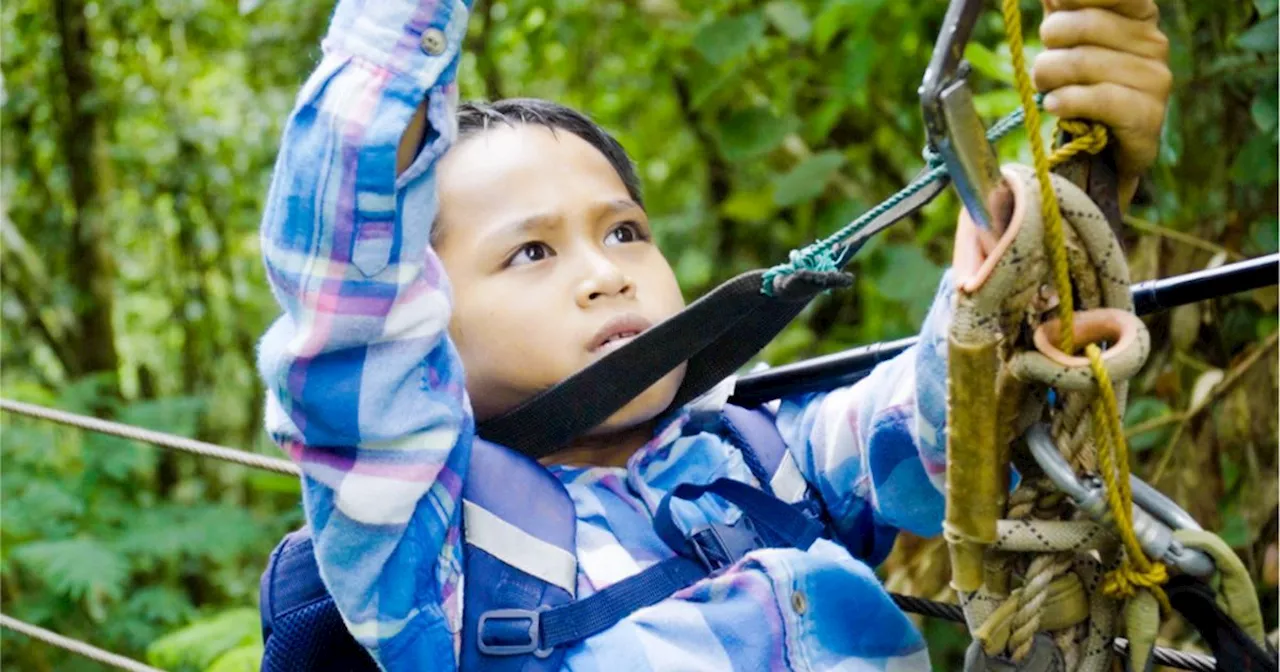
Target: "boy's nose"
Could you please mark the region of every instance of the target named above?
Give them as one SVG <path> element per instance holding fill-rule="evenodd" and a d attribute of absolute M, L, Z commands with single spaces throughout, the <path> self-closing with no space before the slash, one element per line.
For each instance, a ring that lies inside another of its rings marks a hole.
<path fill-rule="evenodd" d="M 635 284 L 631 278 L 625 274 L 619 266 L 607 259 L 601 257 L 591 261 L 591 265 L 579 286 L 577 293 L 577 302 L 580 307 L 587 308 L 598 299 L 614 296 L 635 295 Z"/>

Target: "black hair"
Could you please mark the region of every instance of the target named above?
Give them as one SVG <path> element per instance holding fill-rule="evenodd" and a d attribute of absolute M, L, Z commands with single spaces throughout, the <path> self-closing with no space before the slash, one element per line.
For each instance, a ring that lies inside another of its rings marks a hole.
<path fill-rule="evenodd" d="M 617 173 L 632 199 L 643 208 L 643 202 L 640 183 L 633 162 L 621 144 L 608 132 L 585 115 L 568 107 L 544 100 L 529 98 L 503 99 L 492 103 L 474 101 L 462 103 L 458 110 L 458 141 L 486 130 L 494 123 L 503 123 L 513 126 L 520 124 L 535 124 L 544 126 L 553 131 L 562 130 L 570 132 L 582 139 L 602 153 Z"/>

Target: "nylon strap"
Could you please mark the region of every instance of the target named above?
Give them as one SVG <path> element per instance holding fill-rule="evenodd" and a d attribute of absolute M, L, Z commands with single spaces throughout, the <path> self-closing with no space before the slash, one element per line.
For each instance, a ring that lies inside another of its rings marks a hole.
<path fill-rule="evenodd" d="M 545 457 L 601 423 L 679 365 L 688 361 L 684 381 L 670 407 L 678 408 L 706 392 L 747 363 L 820 292 L 852 284 L 851 276 L 838 272 L 798 272 L 778 281 L 773 297 L 762 294 L 762 270 L 739 275 L 688 306 L 683 311 L 639 335 L 633 341 L 502 416 L 481 423 L 477 429 L 482 438 L 519 451 L 535 459 Z"/>
<path fill-rule="evenodd" d="M 707 576 L 709 571 L 696 561 L 678 556 L 663 561 L 637 574 L 611 585 L 587 598 L 561 607 L 549 610 L 541 614 L 542 647 L 550 649 L 581 641 L 606 630 L 639 609 L 656 604 Z"/>
<path fill-rule="evenodd" d="M 681 555 L 662 561 L 587 598 L 540 613 L 541 649 L 551 649 L 577 642 L 604 631 L 639 609 L 658 603 L 710 574 L 712 569 L 688 557 L 687 541 L 670 516 L 670 498 L 693 500 L 705 494 L 714 494 L 736 505 L 761 533 L 768 546 L 806 549 L 821 535 L 822 527 L 795 508 L 747 484 L 726 477 L 705 485 L 681 484 L 664 497 L 655 516 L 655 528 L 664 541 Z"/>

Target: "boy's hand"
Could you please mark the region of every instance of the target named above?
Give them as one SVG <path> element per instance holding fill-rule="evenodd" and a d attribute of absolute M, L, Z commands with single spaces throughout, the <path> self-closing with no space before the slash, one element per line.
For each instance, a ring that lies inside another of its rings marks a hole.
<path fill-rule="evenodd" d="M 1036 87 L 1047 94 L 1043 105 L 1048 112 L 1064 119 L 1086 119 L 1107 124 L 1118 144 L 1116 153 L 1121 201 L 1127 203 L 1135 191 L 1139 176 L 1152 164 L 1158 151 L 1160 134 L 1173 78 L 1168 67 L 1168 40 L 1157 26 L 1159 12 L 1154 0 L 1043 0 L 1046 14 L 1039 31 L 1045 49 L 1035 60 L 1032 74 Z"/>

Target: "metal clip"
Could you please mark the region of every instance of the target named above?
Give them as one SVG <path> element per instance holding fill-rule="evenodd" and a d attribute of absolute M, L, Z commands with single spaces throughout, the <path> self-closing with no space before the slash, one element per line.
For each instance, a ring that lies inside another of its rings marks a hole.
<path fill-rule="evenodd" d="M 1201 529 L 1191 516 L 1172 501 L 1135 476 L 1131 476 L 1134 500 L 1132 519 L 1135 534 L 1147 555 L 1190 575 L 1203 578 L 1212 575 L 1217 569 L 1209 555 L 1198 550 L 1188 548 L 1173 538 L 1172 529 Z M 1042 424 L 1035 424 L 1023 436 L 1034 458 L 1049 479 L 1095 521 L 1110 524 L 1111 518 L 1103 483 L 1095 477 L 1079 480 L 1070 465 L 1058 451 L 1046 427 Z"/>
<path fill-rule="evenodd" d="M 986 136 L 984 127 L 977 113 L 967 81 L 968 67 L 963 61 L 964 50 L 982 6 L 981 0 L 951 0 L 930 61 L 919 91 L 929 146 L 941 157 L 961 199 L 975 224 L 984 231 L 999 233 L 990 211 L 988 198 L 1001 182 L 998 158 Z"/>

